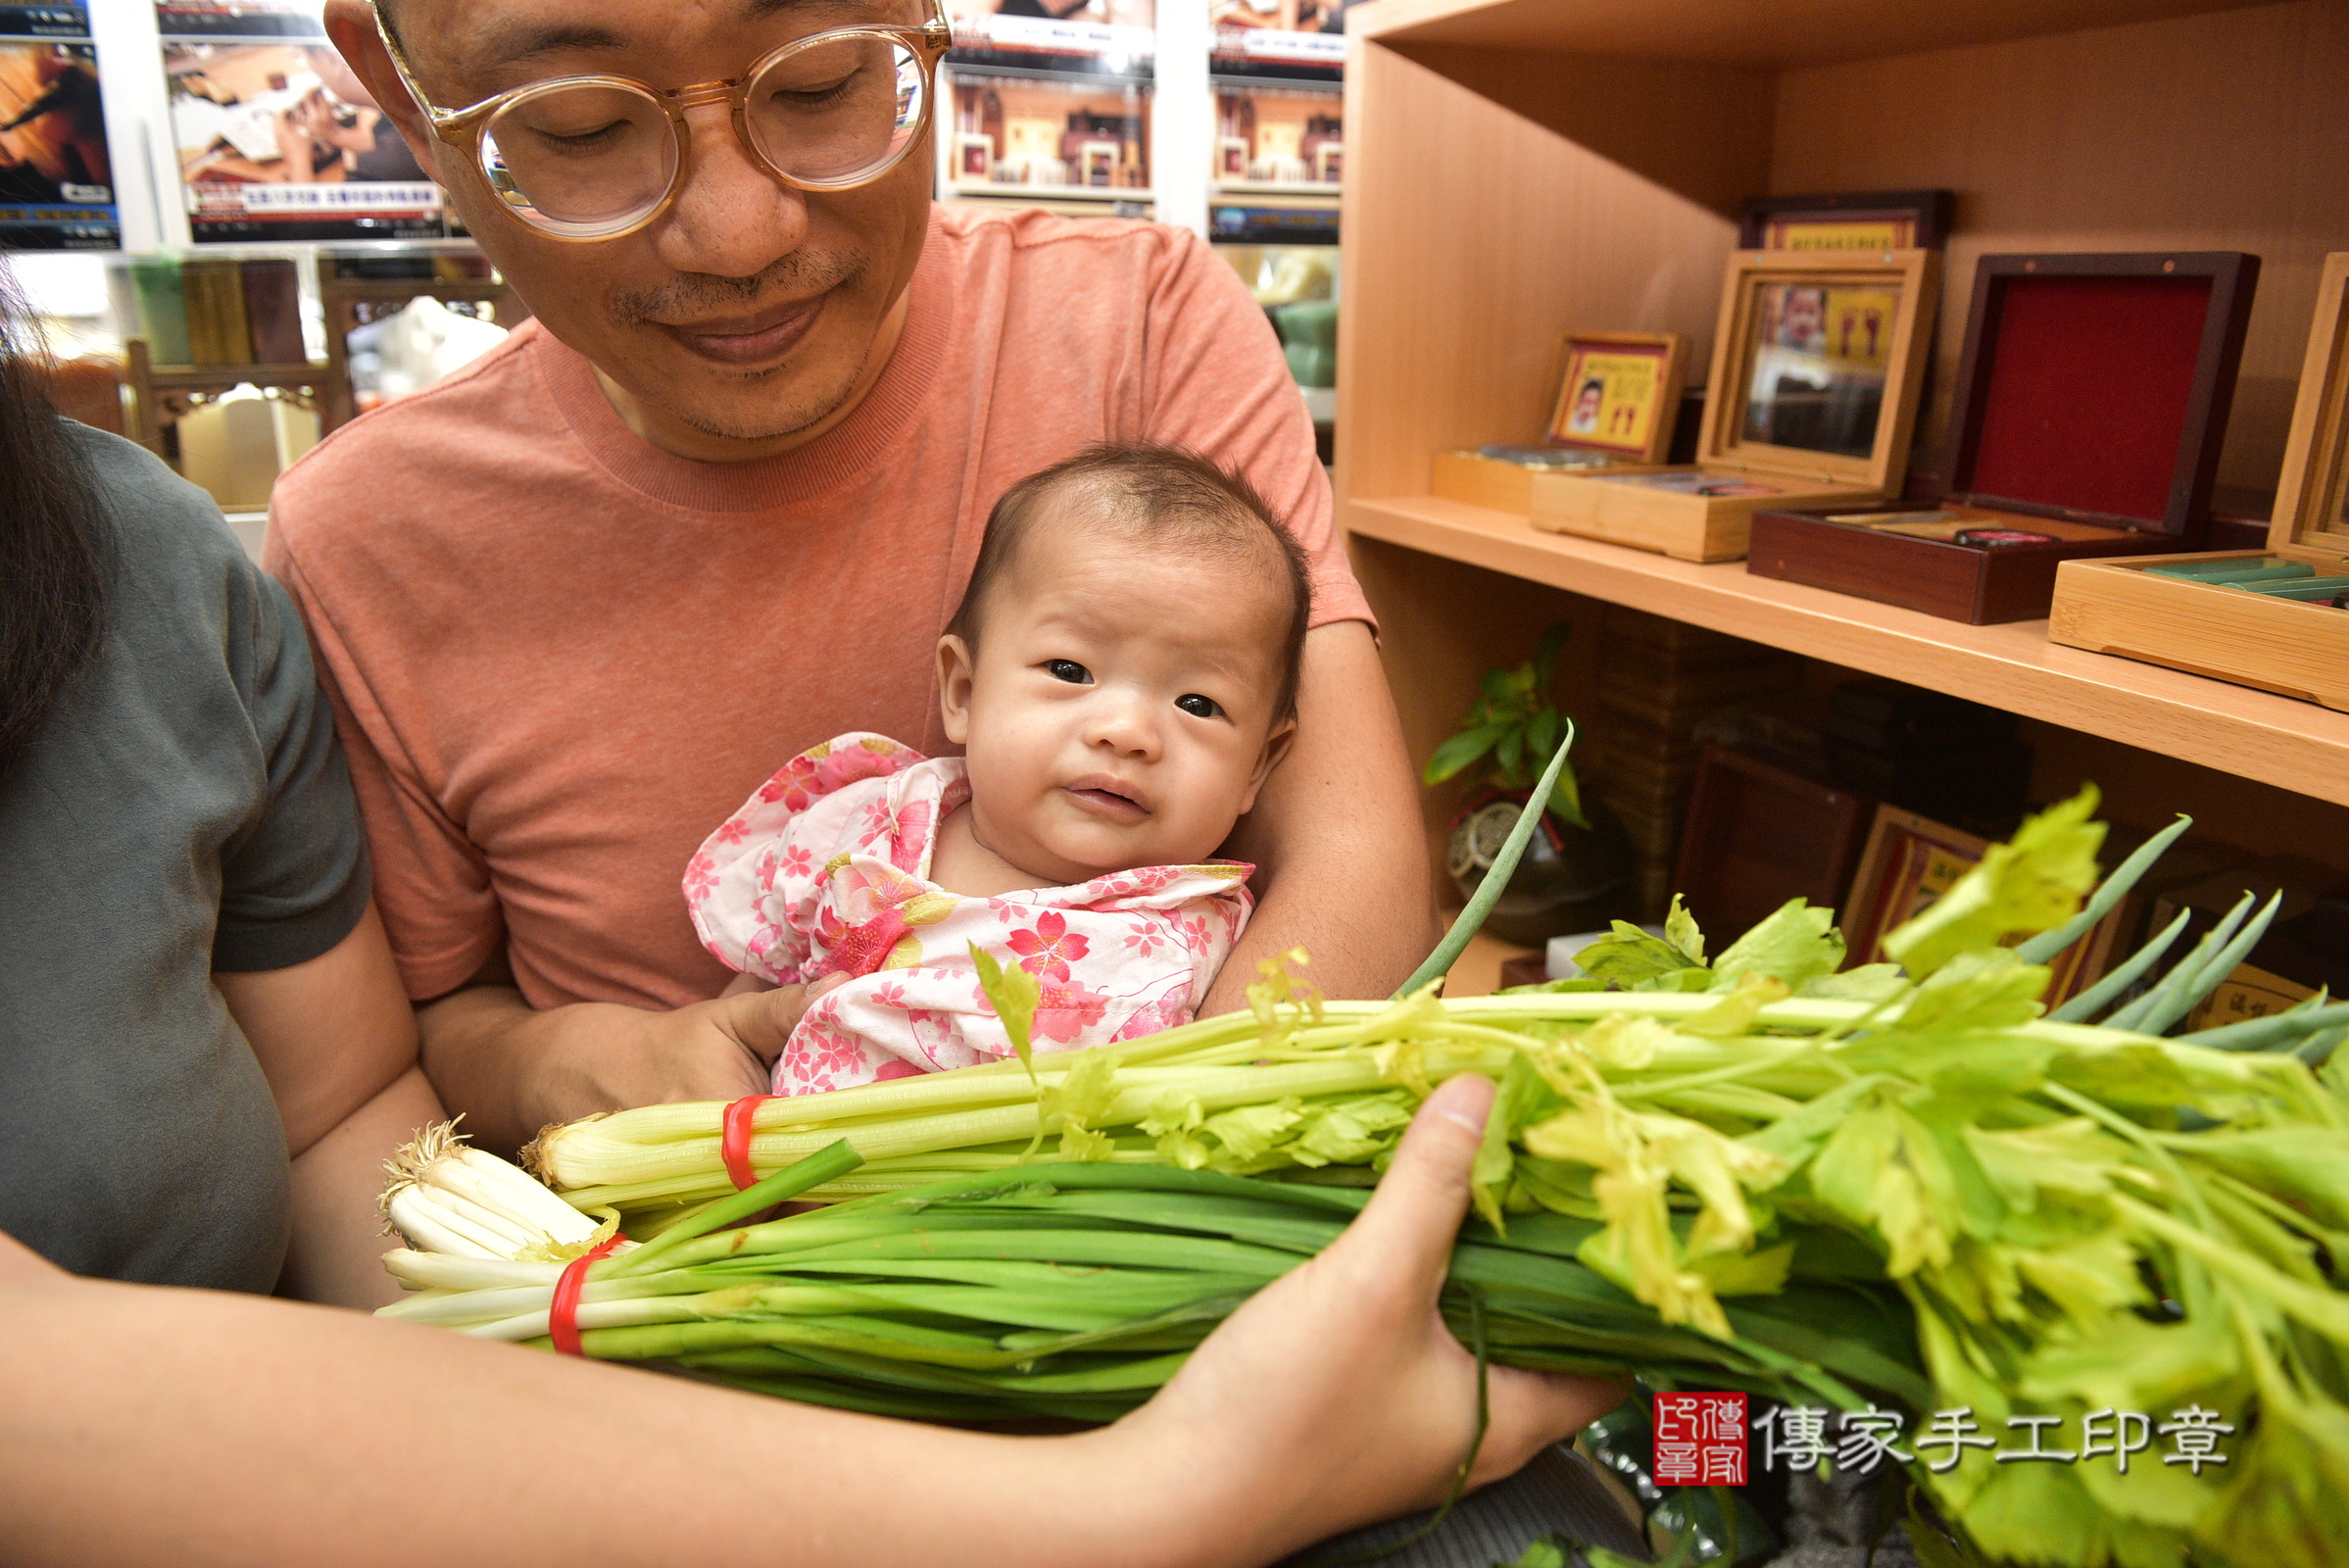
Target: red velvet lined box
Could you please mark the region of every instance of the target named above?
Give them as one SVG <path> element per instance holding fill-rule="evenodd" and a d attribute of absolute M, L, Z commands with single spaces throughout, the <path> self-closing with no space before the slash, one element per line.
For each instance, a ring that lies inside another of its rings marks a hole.
<path fill-rule="evenodd" d="M 1748 571 L 1863 596 L 1975 625 L 2046 615 L 2058 564 L 2068 560 L 2200 548 L 2260 263 L 2243 253 L 1986 256 L 1980 260 L 1956 393 L 1951 488 L 1945 503 L 1755 514 Z M 1982 530 L 2043 535 L 2048 542 L 1959 542 L 1957 535 Z"/>

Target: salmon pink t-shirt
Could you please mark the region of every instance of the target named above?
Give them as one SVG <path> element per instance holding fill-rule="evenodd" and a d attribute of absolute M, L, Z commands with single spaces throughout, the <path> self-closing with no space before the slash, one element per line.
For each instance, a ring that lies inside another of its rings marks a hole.
<path fill-rule="evenodd" d="M 1232 270 L 1192 234 L 1157 224 L 939 207 L 911 283 L 902 341 L 867 397 L 832 430 L 789 454 L 741 464 L 697 463 L 658 451 L 628 429 L 602 395 L 588 363 L 532 321 L 455 376 L 338 429 L 277 482 L 265 559 L 303 611 L 334 704 L 374 856 L 376 893 L 410 995 L 426 999 L 461 987 L 504 946 L 522 994 L 538 1007 L 588 1000 L 665 1007 L 714 996 L 730 973 L 698 944 L 678 885 L 696 846 L 785 760 L 851 729 L 894 734 L 932 756 L 949 750 L 937 718 L 931 649 L 963 592 L 989 510 L 1010 483 L 1098 440 L 1147 438 L 1192 446 L 1247 473 L 1313 559 L 1314 624 L 1370 616 L 1346 564 L 1308 417 L 1267 321 Z"/>

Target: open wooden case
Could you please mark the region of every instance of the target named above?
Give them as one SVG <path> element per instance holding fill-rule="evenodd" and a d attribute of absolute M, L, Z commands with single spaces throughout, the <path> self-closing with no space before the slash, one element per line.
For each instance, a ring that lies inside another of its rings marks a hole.
<path fill-rule="evenodd" d="M 1523 514 L 1530 514 L 1533 481 L 1538 474 L 1603 469 L 1614 472 L 1645 472 L 1665 463 L 1673 441 L 1685 379 L 1688 340 L 1675 333 L 1573 331 L 1564 335 L 1559 348 L 1558 393 L 1542 445 L 1534 447 L 1500 445 L 1436 454 L 1431 484 L 1434 494 Z"/>
<path fill-rule="evenodd" d="M 1728 266 L 1696 465 L 1632 473 L 1609 471 L 1536 474 L 1531 485 L 1534 525 L 1706 563 L 1735 560 L 1746 554 L 1749 519 L 1757 508 L 1818 504 L 1857 506 L 1897 490 L 1903 477 L 1936 300 L 1940 257 L 1928 250 L 1857 252 L 1765 250 L 1734 252 Z"/>
<path fill-rule="evenodd" d="M 2333 253 L 2325 260 L 2315 319 L 2294 412 L 2267 551 L 2184 556 L 2143 556 L 2067 563 L 2058 569 L 2048 635 L 2056 642 L 2191 671 L 2349 711 L 2349 253 Z"/>
<path fill-rule="evenodd" d="M 2209 502 L 2259 268 L 2258 257 L 2229 253 L 1988 256 L 1980 259 L 1953 407 L 1951 492 L 1942 504 L 1763 511 L 1755 515 L 1747 569 L 1979 625 L 2046 615 L 2061 562 L 2199 546 L 2208 524 Z"/>

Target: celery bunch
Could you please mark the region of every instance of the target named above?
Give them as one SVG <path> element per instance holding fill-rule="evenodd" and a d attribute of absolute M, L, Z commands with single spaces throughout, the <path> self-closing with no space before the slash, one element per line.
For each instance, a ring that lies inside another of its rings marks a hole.
<path fill-rule="evenodd" d="M 2349 1485 L 2349 1309 L 2335 1266 L 2349 1241 L 2349 1087 L 2325 1058 L 2349 1024 L 2349 1008 L 2324 1005 L 2180 1041 L 2161 1037 L 2255 942 L 2264 918 L 2246 906 L 2135 1000 L 2090 993 L 2066 1020 L 2041 1015 L 2045 964 L 2140 875 L 2158 841 L 2090 895 L 2102 834 L 2087 794 L 2040 815 L 1887 944 L 1900 963 L 1848 972 L 1829 912 L 1790 905 L 1708 961 L 1701 933 L 1678 910 L 1660 941 L 1627 927 L 1584 956 L 1590 980 L 1447 1004 L 1428 989 L 1390 1004 L 1326 1002 L 1279 968 L 1250 992 L 1254 1011 L 1076 1055 L 1033 1058 L 760 1106 L 751 1158 L 768 1178 L 735 1195 L 719 1161 L 719 1106 L 661 1105 L 549 1131 L 532 1151 L 538 1169 L 579 1208 L 615 1210 L 644 1245 L 592 1267 L 580 1315 L 588 1354 L 665 1361 L 798 1398 L 944 1418 L 1048 1413 L 1105 1419 L 1146 1396 L 1236 1302 L 1336 1234 L 1434 1082 L 1469 1070 L 1500 1082 L 1444 1306 L 1456 1330 L 1511 1365 L 1635 1374 L 1659 1387 L 1744 1389 L 1801 1404 L 1901 1412 L 1910 1445 L 1944 1411 L 2004 1442 L 2010 1421 L 2204 1408 L 2233 1427 L 2224 1466 L 2001 1463 L 1972 1446 L 1908 1468 L 1949 1531 L 1922 1545 L 1967 1556 L 2077 1565 L 2349 1561 L 2349 1521 L 2325 1503 Z M 426 1292 L 390 1311 L 511 1339 L 538 1339 L 558 1265 L 394 1254 L 395 1269 Z M 799 1193 L 850 1201 L 720 1235 L 717 1229 Z M 989 982 L 1016 1042 L 1031 1003 L 1012 974 Z"/>

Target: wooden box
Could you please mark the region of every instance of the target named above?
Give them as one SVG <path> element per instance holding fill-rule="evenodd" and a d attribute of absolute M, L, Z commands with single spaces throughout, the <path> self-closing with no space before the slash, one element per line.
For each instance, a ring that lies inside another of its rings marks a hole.
<path fill-rule="evenodd" d="M 1564 335 L 1559 346 L 1556 376 L 1558 391 L 1541 447 L 1489 446 L 1475 450 L 1437 453 L 1430 485 L 1435 495 L 1530 515 L 1534 478 L 1539 474 L 1567 471 L 1646 472 L 1664 465 L 1673 443 L 1681 408 L 1688 340 L 1674 333 L 1574 331 Z"/>
<path fill-rule="evenodd" d="M 1755 516 L 1748 569 L 1976 624 L 2031 619 L 2046 614 L 2061 563 L 2200 545 L 2260 262 L 2241 253 L 1984 256 L 1979 264 L 1953 410 L 1952 494 L 1944 506 L 1769 511 Z"/>
<path fill-rule="evenodd" d="M 2057 574 L 2048 634 L 2055 642 L 2176 667 L 2349 711 L 2349 253 L 2333 253 L 2325 262 L 2316 316 L 2297 397 L 2267 551 L 2182 557 L 2151 556 L 2065 564 Z"/>
<path fill-rule="evenodd" d="M 1880 251 L 1738 251 L 1729 261 L 1717 327 L 1712 373 L 1695 466 L 1641 473 L 1536 474 L 1532 482 L 1534 525 L 1706 563 L 1745 556 L 1750 518 L 1757 508 L 1805 505 L 1855 506 L 1898 490 L 1904 473 L 1936 295 L 1940 256 L 1927 250 Z"/>
<path fill-rule="evenodd" d="M 1724 947 L 1794 897 L 1802 897 L 1815 906 L 1835 908 L 1849 886 L 1880 803 L 1732 750 L 1707 744 L 1699 761 L 1681 844 L 1674 885 L 1716 947 Z"/>

